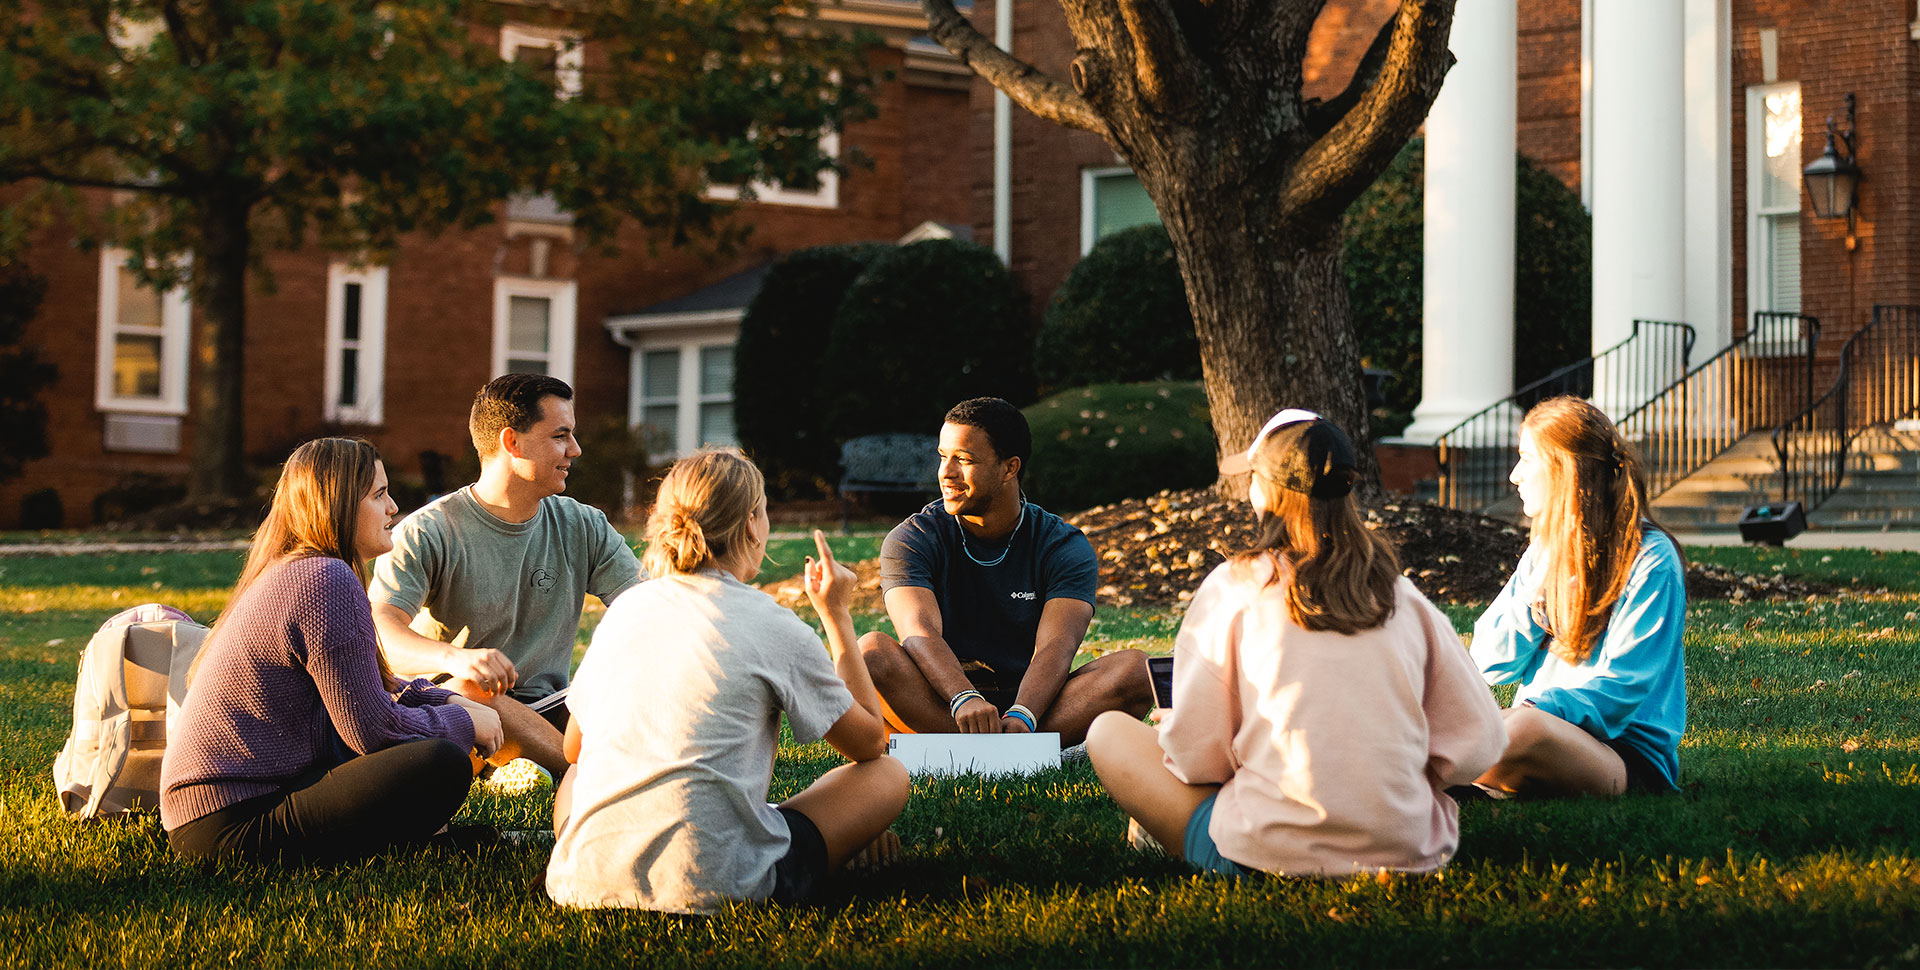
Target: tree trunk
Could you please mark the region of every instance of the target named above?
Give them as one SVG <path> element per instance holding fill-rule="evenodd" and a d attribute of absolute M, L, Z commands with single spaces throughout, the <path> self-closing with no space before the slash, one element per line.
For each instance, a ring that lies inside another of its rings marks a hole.
<path fill-rule="evenodd" d="M 1307 227 L 1277 225 L 1271 213 L 1231 205 L 1170 212 L 1166 223 L 1180 261 L 1199 342 L 1203 374 L 1221 454 L 1244 450 L 1269 417 L 1285 406 L 1317 410 L 1343 428 L 1358 445 L 1367 437 L 1367 412 L 1357 344 L 1349 324 L 1349 300 L 1341 262 L 1343 239 L 1339 225 Z M 1219 485 L 1224 496 L 1244 497 L 1247 481 L 1223 478 Z M 1370 456 L 1362 455 L 1361 481 L 1373 479 Z"/>
<path fill-rule="evenodd" d="M 244 421 L 243 398 L 246 275 L 250 245 L 249 206 L 221 198 L 203 201 L 200 229 L 192 266 L 194 314 L 192 349 L 194 436 L 187 502 L 197 504 L 226 503 L 246 498 L 251 493 L 244 456 Z"/>

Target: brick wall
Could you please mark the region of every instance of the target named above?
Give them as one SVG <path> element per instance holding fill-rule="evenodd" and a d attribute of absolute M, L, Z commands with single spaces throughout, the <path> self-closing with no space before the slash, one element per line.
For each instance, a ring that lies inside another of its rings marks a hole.
<path fill-rule="evenodd" d="M 754 229 L 740 249 L 723 255 L 698 246 L 670 247 L 630 227 L 618 235 L 619 254 L 611 257 L 584 243 L 548 241 L 547 277 L 577 280 L 576 411 L 583 424 L 627 413 L 629 351 L 613 342 L 602 325 L 608 316 L 685 295 L 788 250 L 828 243 L 893 239 L 926 220 L 966 224 L 969 216 L 968 90 L 914 81 L 897 49 L 874 51 L 876 75 L 892 74 L 873 91 L 878 116 L 850 127 L 842 141 L 845 158 L 857 150 L 872 160 L 871 167 L 854 167 L 841 181 L 836 209 L 753 204 L 740 214 Z M 477 230 L 405 239 L 389 267 L 383 426 L 353 429 L 378 444 L 395 478 L 419 479 L 421 451 L 460 456 L 470 451 L 465 422 L 473 394 L 491 375 L 494 278 L 530 273 L 536 236 L 511 236 L 497 223 Z M 36 237 L 26 261 L 49 280 L 48 298 L 24 338 L 60 366 L 60 380 L 46 392 L 52 455 L 30 464 L 24 477 L 0 484 L 0 529 L 16 526 L 21 496 L 47 486 L 59 489 L 69 527 L 89 524 L 92 499 L 130 471 L 184 478 L 192 446 L 192 417 L 184 421 L 182 450 L 171 456 L 104 452 L 104 416 L 93 407 L 98 335 L 98 257 L 72 248 L 70 227 L 53 226 Z M 246 451 L 263 462 L 277 462 L 294 444 L 328 431 L 323 412 L 327 253 L 308 250 L 268 256 L 275 287 L 267 292 L 256 275 L 249 290 L 245 373 Z"/>

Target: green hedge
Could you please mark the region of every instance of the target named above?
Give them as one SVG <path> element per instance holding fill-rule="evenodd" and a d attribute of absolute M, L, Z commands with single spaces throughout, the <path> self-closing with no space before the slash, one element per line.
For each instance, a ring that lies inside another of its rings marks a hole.
<path fill-rule="evenodd" d="M 1217 480 L 1216 448 L 1205 391 L 1198 381 L 1166 381 L 1130 384 L 1104 384 L 1061 391 L 1024 409 L 1033 433 L 1032 455 L 1021 478 L 1029 497 L 1052 512 L 1065 513 L 1128 498 L 1144 497 L 1162 490 L 1199 487 Z"/>
<path fill-rule="evenodd" d="M 962 399 L 992 394 L 1022 406 L 1033 399 L 1032 332 L 1009 273 L 991 249 L 956 240 L 927 240 L 892 250 L 879 257 L 852 283 L 841 303 L 817 377 L 819 399 L 824 403 L 826 431 L 835 441 L 875 432 L 905 431 L 933 433 L 947 409 Z"/>
<path fill-rule="evenodd" d="M 1406 424 L 1421 395 L 1423 230 L 1423 142 L 1419 138 L 1409 143 L 1377 181 L 1350 206 L 1345 217 L 1346 244 L 1344 258 L 1356 334 L 1364 362 L 1396 373 L 1385 389 L 1386 405 L 1375 413 L 1378 434 L 1390 434 Z M 1591 260 L 1591 221 L 1575 192 L 1524 157 L 1516 157 L 1515 387 L 1590 354 Z"/>
<path fill-rule="evenodd" d="M 1164 228 L 1156 224 L 1129 228 L 1101 239 L 1077 264 L 1049 302 L 1035 346 L 1035 371 L 1042 387 L 1069 388 L 1101 383 L 1200 378 L 1201 370 L 1195 330 L 1173 246 Z"/>
<path fill-rule="evenodd" d="M 786 254 L 773 264 L 743 317 L 735 355 L 734 408 L 738 440 L 767 476 L 770 494 L 790 498 L 828 494 L 835 475 L 838 452 L 824 425 L 820 364 L 830 339 L 836 312 L 853 281 L 892 246 L 878 243 L 811 247 Z"/>

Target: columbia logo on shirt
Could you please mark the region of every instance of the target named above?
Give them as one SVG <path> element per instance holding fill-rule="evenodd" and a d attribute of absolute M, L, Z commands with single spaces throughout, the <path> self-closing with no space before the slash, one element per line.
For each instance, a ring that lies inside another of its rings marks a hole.
<path fill-rule="evenodd" d="M 1031 591 L 1017 591 L 1010 593 L 1010 598 L 1018 600 L 1033 601 L 1037 598 L 1036 593 Z"/>

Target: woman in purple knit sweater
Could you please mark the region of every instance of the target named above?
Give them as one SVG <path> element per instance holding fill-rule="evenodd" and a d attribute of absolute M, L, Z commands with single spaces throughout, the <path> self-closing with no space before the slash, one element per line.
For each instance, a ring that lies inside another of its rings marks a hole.
<path fill-rule="evenodd" d="M 173 850 L 182 857 L 314 861 L 361 857 L 395 844 L 421 842 L 443 829 L 465 798 L 475 764 L 468 751 L 489 753 L 501 743 L 499 720 L 491 709 L 419 680 L 403 684 L 394 678 L 379 649 L 366 590 L 367 561 L 392 548 L 391 530 L 397 508 L 388 494 L 386 473 L 372 444 L 357 439 L 325 438 L 305 443 L 290 456 L 229 603 L 209 639 L 162 766 L 161 816 Z"/>

